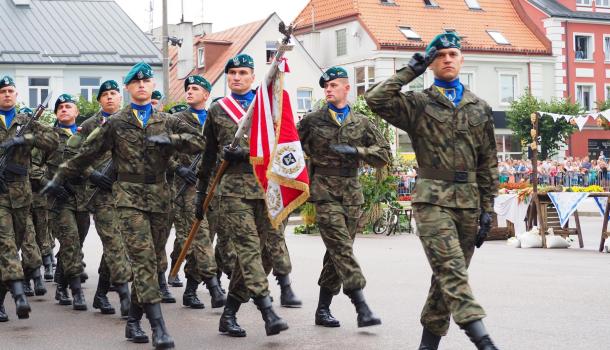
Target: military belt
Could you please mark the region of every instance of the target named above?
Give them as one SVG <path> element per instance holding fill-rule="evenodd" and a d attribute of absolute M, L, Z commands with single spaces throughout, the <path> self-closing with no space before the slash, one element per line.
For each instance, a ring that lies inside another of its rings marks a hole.
<path fill-rule="evenodd" d="M 320 167 L 314 167 L 314 174 L 318 174 L 328 176 L 352 177 L 357 177 L 358 175 L 358 168 L 342 168 Z"/>
<path fill-rule="evenodd" d="M 417 177 L 422 179 L 439 180 L 457 183 L 472 183 L 476 182 L 476 172 L 470 171 L 456 171 L 443 169 L 421 168 L 417 172 Z"/>
<path fill-rule="evenodd" d="M 240 163 L 231 163 L 227 169 L 225 170 L 225 174 L 251 174 L 253 173 L 253 169 L 250 163 L 242 162 L 238 162 Z"/>
<path fill-rule="evenodd" d="M 125 173 L 118 173 L 117 178 L 118 181 L 135 183 L 146 184 L 154 184 L 166 181 L 165 180 L 165 173 L 150 175 L 135 174 Z"/>

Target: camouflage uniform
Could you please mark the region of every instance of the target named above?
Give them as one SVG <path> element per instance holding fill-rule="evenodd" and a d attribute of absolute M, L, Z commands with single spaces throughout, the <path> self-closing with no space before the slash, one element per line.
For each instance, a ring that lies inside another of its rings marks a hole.
<path fill-rule="evenodd" d="M 285 230 L 288 218 L 286 218 L 282 223 L 279 229 L 271 231 L 267 238 L 267 241 L 264 248 L 263 247 L 262 256 L 263 264 L 268 275 L 272 270 L 274 275 L 289 275 L 292 271 L 292 267 L 289 252 L 285 240 L 284 232 Z"/>
<path fill-rule="evenodd" d="M 111 151 L 113 164 L 117 172 L 117 180 L 113 185 L 113 195 L 115 207 L 115 227 L 121 232 L 134 275 L 133 294 L 139 304 L 153 304 L 161 302 L 157 271 L 164 271 L 167 267 L 167 260 L 162 267 L 165 250 L 167 226 L 170 208 L 169 187 L 164 176 L 170 159 L 175 150 L 194 153 L 202 149 L 203 141 L 195 130 L 183 122 L 167 114 L 154 111 L 144 128 L 133 112 L 133 108 L 130 104 L 108 119 L 106 123 L 93 131 L 83 145 L 78 155 L 62 165 L 58 174 L 58 179 L 75 177 L 107 152 Z M 147 136 L 170 135 L 173 146 L 162 146 L 147 140 Z"/>
<path fill-rule="evenodd" d="M 27 280 L 29 275 L 37 269 L 41 268 L 42 262 L 42 257 L 40 248 L 36 241 L 36 235 L 31 215 L 28 215 L 26 223 L 26 230 L 22 246 L 21 247 L 22 264 L 26 279 Z"/>
<path fill-rule="evenodd" d="M 50 128 L 37 122 L 32 122 L 29 131 L 26 135 L 26 146 L 17 146 L 9 151 L 13 152 L 10 161 L 12 172 L 8 168 L 5 174 L 8 193 L 0 193 L 0 274 L 3 281 L 22 280 L 24 276 L 22 266 L 19 260 L 18 251 L 22 246 L 27 230 L 32 194 L 28 173 L 30 167 L 32 146 L 46 151 L 50 151 L 57 147 L 57 138 Z M 17 114 L 13 120 L 8 131 L 3 123 L 0 123 L 0 141 L 4 141 L 14 137 L 18 130 L 27 122 L 28 116 L 24 114 Z"/>
<path fill-rule="evenodd" d="M 230 278 L 235 263 L 236 255 L 230 235 L 231 234 L 224 229 L 224 220 L 218 218 L 224 218 L 224 214 L 220 212 L 220 197 L 215 195 L 212 199 L 206 215 L 210 234 L 210 241 L 213 241 L 216 236 L 216 244 L 214 250 L 215 261 L 218 269 L 224 273 Z"/>
<path fill-rule="evenodd" d="M 409 133 L 420 166 L 413 201 L 418 233 L 433 272 L 432 282 L 427 301 L 421 316 L 422 326 L 438 336 L 447 333 L 451 315 L 460 327 L 485 317 L 484 310 L 475 300 L 468 283 L 467 269 L 473 254 L 480 208 L 487 212 L 493 212 L 493 201 L 497 188 L 497 157 L 492 114 L 490 107 L 465 88 L 460 105 L 456 107 L 433 86 L 421 92 L 400 93 L 401 88 L 417 77 L 412 68 L 406 67 L 387 80 L 371 88 L 365 95 L 370 108 L 381 117 L 397 127 Z"/>
<path fill-rule="evenodd" d="M 46 183 L 44 173 L 45 153 L 35 148 L 32 152 L 32 167 L 30 177 L 30 181 L 33 193 L 32 206 L 31 210 L 33 223 L 36 234 L 36 240 L 40 249 L 41 253 L 43 257 L 52 255 L 55 244 L 54 239 L 51 235 L 51 231 L 48 227 L 48 214 L 47 210 L 48 200 L 46 195 L 39 193 Z"/>

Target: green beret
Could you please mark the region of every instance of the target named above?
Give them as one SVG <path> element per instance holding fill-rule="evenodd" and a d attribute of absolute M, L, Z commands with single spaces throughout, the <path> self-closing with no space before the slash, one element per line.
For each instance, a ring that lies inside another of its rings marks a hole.
<path fill-rule="evenodd" d="M 348 74 L 346 70 L 344 68 L 340 67 L 331 67 L 320 77 L 319 82 L 320 87 L 324 88 L 324 84 L 327 82 L 340 78 L 348 78 Z"/>
<path fill-rule="evenodd" d="M 229 69 L 234 68 L 241 68 L 239 67 L 246 68 L 250 68 L 254 69 L 254 61 L 252 57 L 246 54 L 240 54 L 230 59 L 229 59 L 225 66 L 224 73 L 228 73 Z"/>
<path fill-rule="evenodd" d="M 198 75 L 193 75 L 188 77 L 187 77 L 184 82 L 184 87 L 185 91 L 187 90 L 188 86 L 192 84 L 201 86 L 203 88 L 209 92 L 211 92 L 211 85 L 208 80 Z"/>
<path fill-rule="evenodd" d="M 169 111 L 170 114 L 175 114 L 186 110 L 189 108 L 188 105 L 184 104 L 177 104 L 170 108 Z"/>
<path fill-rule="evenodd" d="M 19 113 L 22 113 L 30 116 L 34 114 L 33 110 L 27 107 L 24 107 L 19 110 Z"/>
<path fill-rule="evenodd" d="M 163 95 L 162 94 L 160 91 L 156 90 L 154 90 L 152 94 L 151 99 L 156 100 L 161 100 Z"/>
<path fill-rule="evenodd" d="M 63 94 L 59 96 L 55 103 L 54 112 L 55 113 L 57 113 L 57 110 L 60 104 L 67 103 L 72 103 L 76 105 L 78 101 L 73 95 L 67 94 Z"/>
<path fill-rule="evenodd" d="M 96 99 L 99 101 L 100 98 L 103 93 L 107 91 L 114 90 L 118 92 L 120 92 L 120 90 L 117 82 L 113 80 L 108 80 L 103 83 L 100 86 Z"/>
<path fill-rule="evenodd" d="M 461 49 L 461 38 L 455 33 L 452 32 L 448 33 L 443 33 L 436 35 L 428 45 L 426 49 L 426 54 L 428 54 L 430 50 L 434 47 L 438 50 L 444 49 L 453 48 Z"/>
<path fill-rule="evenodd" d="M 144 62 L 136 63 L 127 74 L 124 79 L 124 83 L 125 85 L 129 84 L 132 80 L 140 80 L 152 78 L 154 75 L 152 69 L 149 65 Z"/>
<path fill-rule="evenodd" d="M 15 83 L 13 79 L 9 76 L 5 76 L 0 79 L 0 89 L 5 88 L 3 87 L 11 86 L 15 87 Z"/>

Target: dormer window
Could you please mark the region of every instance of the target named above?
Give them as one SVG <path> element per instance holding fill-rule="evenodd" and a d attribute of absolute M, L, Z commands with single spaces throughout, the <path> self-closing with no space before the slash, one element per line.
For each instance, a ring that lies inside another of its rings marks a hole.
<path fill-rule="evenodd" d="M 395 5 L 395 0 L 380 0 L 380 4 L 385 5 Z"/>
<path fill-rule="evenodd" d="M 423 0 L 424 3 L 426 7 L 439 7 L 439 5 L 433 0 Z"/>
<path fill-rule="evenodd" d="M 413 40 L 421 40 L 421 36 L 419 34 L 409 27 L 406 27 L 403 26 L 399 27 L 400 32 L 408 39 Z"/>
<path fill-rule="evenodd" d="M 479 0 L 465 0 L 466 5 L 472 10 L 481 10 L 481 7 L 478 1 Z"/>
<path fill-rule="evenodd" d="M 487 32 L 497 44 L 502 45 L 510 45 L 510 43 L 504 36 L 501 32 L 497 31 L 487 31 Z"/>

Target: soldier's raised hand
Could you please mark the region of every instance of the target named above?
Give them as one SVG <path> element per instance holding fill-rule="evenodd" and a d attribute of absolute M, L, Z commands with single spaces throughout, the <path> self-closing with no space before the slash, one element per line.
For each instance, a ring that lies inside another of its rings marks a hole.
<path fill-rule="evenodd" d="M 437 53 L 437 49 L 433 46 L 425 56 L 420 53 L 415 53 L 412 57 L 408 64 L 412 69 L 418 76 L 424 73 L 429 65 L 433 62 L 436 57 Z"/>

